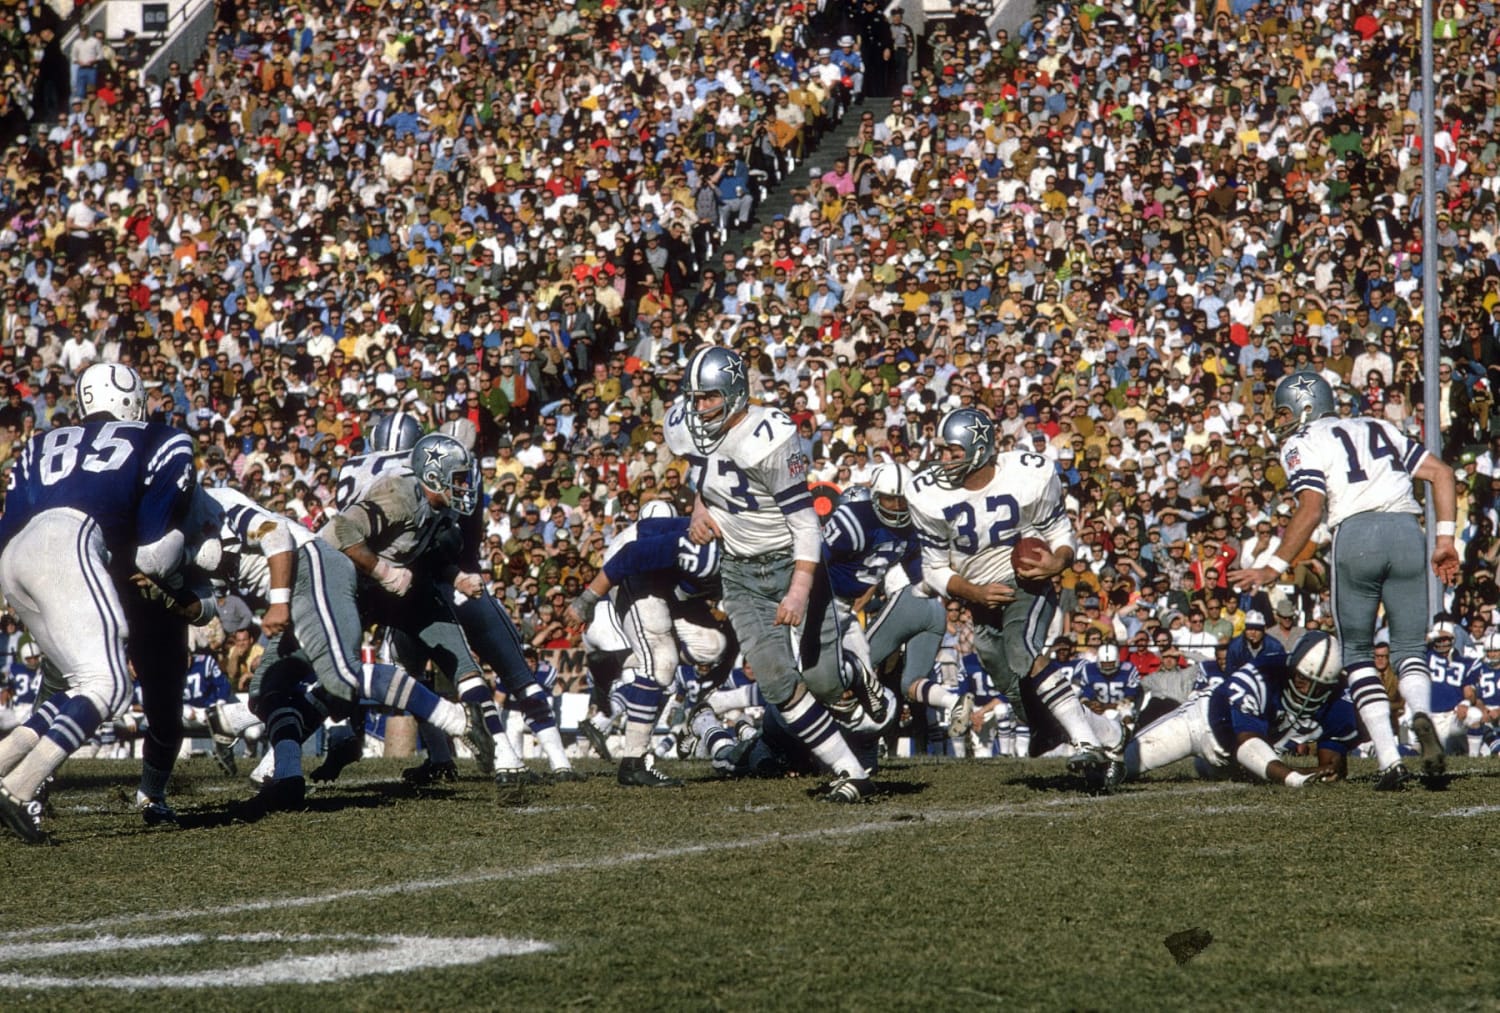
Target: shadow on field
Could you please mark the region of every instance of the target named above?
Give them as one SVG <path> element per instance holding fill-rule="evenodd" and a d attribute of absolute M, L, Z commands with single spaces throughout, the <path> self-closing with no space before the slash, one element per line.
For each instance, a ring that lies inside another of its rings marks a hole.
<path fill-rule="evenodd" d="M 1076 774 L 1038 774 L 1024 775 L 1007 780 L 1006 784 L 1019 786 L 1035 792 L 1064 792 L 1076 794 L 1084 790 L 1085 786 L 1084 779 Z"/>
<path fill-rule="evenodd" d="M 271 806 L 259 795 L 231 801 L 220 807 L 200 808 L 179 813 L 177 824 L 180 830 L 203 830 L 238 824 L 253 823 L 282 812 L 321 814 L 384 808 L 412 799 L 447 800 L 457 797 L 455 790 L 430 786 L 418 788 L 399 782 L 366 784 L 357 789 L 341 790 L 336 793 L 322 793 L 310 795 L 299 810 L 279 809 Z"/>

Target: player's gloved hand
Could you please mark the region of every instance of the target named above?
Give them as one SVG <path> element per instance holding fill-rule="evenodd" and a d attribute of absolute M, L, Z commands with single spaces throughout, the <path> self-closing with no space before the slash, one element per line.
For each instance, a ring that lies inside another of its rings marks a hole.
<path fill-rule="evenodd" d="M 585 588 L 568 608 L 568 615 L 569 619 L 579 625 L 585 626 L 592 622 L 596 608 L 602 597 L 589 588 Z"/>
<path fill-rule="evenodd" d="M 805 615 L 808 603 L 808 592 L 803 589 L 793 586 L 779 604 L 775 620 L 775 625 L 782 626 L 800 626 Z"/>
<path fill-rule="evenodd" d="M 478 597 L 483 593 L 484 587 L 483 579 L 479 574 L 460 572 L 454 580 L 454 585 L 457 590 L 470 597 Z"/>
<path fill-rule="evenodd" d="M 262 632 L 268 637 L 274 636 L 284 631 L 290 623 L 290 612 L 289 605 L 285 603 L 277 603 L 269 606 L 264 613 L 261 623 Z"/>
<path fill-rule="evenodd" d="M 397 596 L 404 596 L 410 588 L 413 577 L 412 572 L 407 568 L 393 565 L 384 559 L 378 561 L 371 573 L 384 589 Z"/>

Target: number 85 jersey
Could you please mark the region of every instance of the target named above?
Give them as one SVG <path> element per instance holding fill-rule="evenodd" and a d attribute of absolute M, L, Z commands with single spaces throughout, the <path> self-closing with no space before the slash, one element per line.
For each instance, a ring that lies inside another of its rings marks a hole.
<path fill-rule="evenodd" d="M 921 546 L 924 580 L 939 593 L 947 595 L 947 573 L 955 573 L 975 584 L 1016 582 L 1010 554 L 1016 542 L 1023 536 L 1038 536 L 1055 549 L 1074 546 L 1073 528 L 1065 510 L 1056 470 L 1045 456 L 1029 452 L 1009 452 L 996 455 L 994 477 L 980 490 L 941 488 L 930 471 L 919 475 L 907 500 Z"/>
<path fill-rule="evenodd" d="M 1328 528 L 1332 529 L 1352 515 L 1369 512 L 1421 514 L 1421 509 L 1413 495 L 1412 476 L 1428 452 L 1420 442 L 1410 439 L 1388 422 L 1370 418 L 1323 418 L 1310 423 L 1290 436 L 1282 446 L 1282 461 L 1293 495 L 1312 490 L 1326 496 Z"/>

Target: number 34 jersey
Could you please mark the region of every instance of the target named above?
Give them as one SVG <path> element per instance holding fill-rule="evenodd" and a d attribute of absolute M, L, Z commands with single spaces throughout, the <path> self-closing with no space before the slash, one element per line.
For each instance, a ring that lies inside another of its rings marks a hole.
<path fill-rule="evenodd" d="M 1311 422 L 1288 438 L 1282 448 L 1282 461 L 1292 494 L 1310 490 L 1324 494 L 1327 502 L 1327 526 L 1332 529 L 1351 516 L 1368 512 L 1421 514 L 1421 509 L 1412 492 L 1413 475 L 1428 452 L 1421 443 L 1409 438 L 1388 422 L 1370 418 L 1325 418 Z"/>
<path fill-rule="evenodd" d="M 111 556 L 130 562 L 139 546 L 155 543 L 183 521 L 196 479 L 192 441 L 187 435 L 165 424 L 110 420 L 57 428 L 32 436 L 11 472 L 0 528 L 0 551 L 38 514 L 52 509 L 74 509 L 98 523 Z M 65 565 L 65 561 L 37 560 L 37 566 Z"/>
<path fill-rule="evenodd" d="M 1060 483 L 1052 463 L 1044 456 L 1029 452 L 1009 452 L 996 455 L 995 475 L 983 489 L 945 489 L 937 484 L 930 470 L 918 476 L 908 503 L 920 539 L 924 574 L 947 568 L 973 583 L 1015 583 L 1011 554 L 1016 541 L 1025 536 L 1039 537 L 1055 548 L 1073 545 L 1073 531 L 1063 503 Z M 947 594 L 947 588 L 937 587 L 939 593 Z"/>

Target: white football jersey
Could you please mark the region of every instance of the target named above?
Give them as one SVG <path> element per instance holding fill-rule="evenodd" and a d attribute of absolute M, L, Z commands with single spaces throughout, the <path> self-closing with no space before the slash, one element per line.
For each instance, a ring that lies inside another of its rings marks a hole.
<path fill-rule="evenodd" d="M 341 511 L 357 500 L 365 497 L 377 479 L 387 474 L 411 475 L 410 464 L 411 451 L 378 452 L 357 456 L 346 461 L 339 469 L 335 492 L 335 504 Z"/>
<path fill-rule="evenodd" d="M 722 532 L 723 549 L 730 558 L 748 559 L 768 554 L 792 551 L 798 560 L 821 561 L 823 543 L 820 524 L 808 486 L 810 462 L 796 440 L 796 426 L 782 410 L 751 404 L 744 419 L 729 431 L 716 449 L 706 456 L 698 452 L 687 429 L 683 402 L 675 401 L 666 414 L 665 438 L 671 452 L 691 462 L 691 481 Z"/>
<path fill-rule="evenodd" d="M 1293 495 L 1309 489 L 1326 495 L 1326 523 L 1331 530 L 1352 515 L 1368 512 L 1421 514 L 1421 509 L 1413 493 L 1413 475 L 1428 452 L 1422 444 L 1404 435 L 1390 422 L 1371 418 L 1323 418 L 1310 423 L 1285 440 L 1281 450 L 1282 461 Z"/>
<path fill-rule="evenodd" d="M 208 494 L 225 512 L 220 534 L 225 554 L 236 560 L 234 590 L 260 602 L 265 602 L 271 585 L 267 557 L 286 551 L 293 551 L 314 540 L 316 535 L 305 527 L 267 509 L 236 490 L 225 487 L 208 489 Z"/>
<path fill-rule="evenodd" d="M 973 583 L 1014 583 L 1011 550 L 1020 537 L 1037 536 L 1054 548 L 1074 546 L 1074 535 L 1054 466 L 1045 456 L 1030 452 L 998 453 L 994 477 L 980 490 L 941 488 L 930 470 L 918 476 L 908 499 L 911 515 L 921 542 L 924 577 L 943 595 L 948 592 L 931 577 L 935 570 L 949 569 Z"/>

